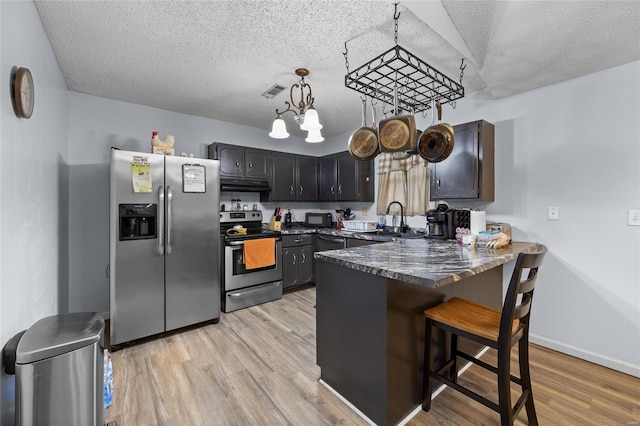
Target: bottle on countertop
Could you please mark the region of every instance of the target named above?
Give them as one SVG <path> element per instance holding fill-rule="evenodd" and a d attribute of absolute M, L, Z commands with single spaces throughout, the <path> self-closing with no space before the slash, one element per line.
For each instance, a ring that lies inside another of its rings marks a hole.
<path fill-rule="evenodd" d="M 292 214 L 290 209 L 289 208 L 287 212 L 285 215 L 285 224 L 284 222 L 285 227 L 290 228 L 291 228 L 292 224 Z"/>

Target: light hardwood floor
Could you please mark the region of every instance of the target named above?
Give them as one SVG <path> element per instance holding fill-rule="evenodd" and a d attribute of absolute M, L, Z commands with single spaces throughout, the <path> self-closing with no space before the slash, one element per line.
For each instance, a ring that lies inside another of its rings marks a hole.
<path fill-rule="evenodd" d="M 126 347 L 113 354 L 115 390 L 113 404 L 107 411 L 105 421 L 117 421 L 118 426 L 167 425 L 361 425 L 368 424 L 317 381 L 321 372 L 315 362 L 315 287 L 284 294 L 281 300 L 222 315 L 219 323 L 192 329 Z M 543 425 L 640 425 L 640 379 L 533 345 L 530 352 L 533 386 L 539 423 Z M 414 426 L 433 425 L 493 425 L 499 423 L 499 415 L 449 388 L 434 400 L 430 413 L 421 412 L 407 424 Z M 498 400 L 495 383 L 491 374 L 474 365 L 460 378 L 467 385 Z M 495 355 L 488 351 L 483 359 L 495 362 Z M 524 409 L 517 424 L 527 424 Z"/>

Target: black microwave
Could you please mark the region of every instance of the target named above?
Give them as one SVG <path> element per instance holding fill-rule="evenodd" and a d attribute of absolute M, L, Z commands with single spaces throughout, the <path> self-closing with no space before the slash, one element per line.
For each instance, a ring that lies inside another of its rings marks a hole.
<path fill-rule="evenodd" d="M 332 228 L 332 214 L 329 212 L 307 212 L 305 216 L 305 226 L 323 228 Z"/>

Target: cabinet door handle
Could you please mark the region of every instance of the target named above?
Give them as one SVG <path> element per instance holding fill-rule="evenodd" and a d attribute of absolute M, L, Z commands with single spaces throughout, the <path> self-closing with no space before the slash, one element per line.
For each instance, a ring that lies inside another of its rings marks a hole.
<path fill-rule="evenodd" d="M 290 195 L 294 195 L 294 186 L 292 185 L 290 185 Z"/>
<path fill-rule="evenodd" d="M 342 192 L 342 188 L 341 184 L 339 184 L 338 188 L 338 192 L 341 196 Z"/>
<path fill-rule="evenodd" d="M 252 161 L 249 161 L 249 165 L 248 163 L 249 167 L 250 171 L 251 170 L 253 166 L 252 163 Z"/>
<path fill-rule="evenodd" d="M 239 168 L 240 166 L 239 160 L 236 160 L 236 168 Z"/>
<path fill-rule="evenodd" d="M 437 189 L 440 189 L 440 182 L 441 184 L 440 179 L 439 177 L 436 182 L 437 186 Z"/>
<path fill-rule="evenodd" d="M 297 261 L 297 259 L 296 254 L 293 254 L 293 260 L 292 264 L 295 265 L 296 265 Z"/>
<path fill-rule="evenodd" d="M 304 194 L 303 193 L 303 187 L 304 186 L 300 185 L 300 195 Z"/>
<path fill-rule="evenodd" d="M 305 264 L 306 262 L 306 257 L 304 253 L 305 252 L 301 252 L 302 259 L 302 263 Z"/>
<path fill-rule="evenodd" d="M 331 194 L 334 195 L 335 195 L 334 186 L 335 185 L 331 185 L 330 190 Z"/>

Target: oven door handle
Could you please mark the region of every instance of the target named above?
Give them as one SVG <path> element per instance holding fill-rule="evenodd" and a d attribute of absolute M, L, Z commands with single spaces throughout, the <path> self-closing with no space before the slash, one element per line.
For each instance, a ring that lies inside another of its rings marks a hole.
<path fill-rule="evenodd" d="M 243 246 L 244 244 L 244 240 L 241 240 L 237 241 L 232 241 L 226 242 L 226 245 L 231 246 Z M 279 236 L 277 237 L 264 237 L 267 238 L 274 238 L 277 240 L 275 241 L 280 241 L 283 239 Z"/>

